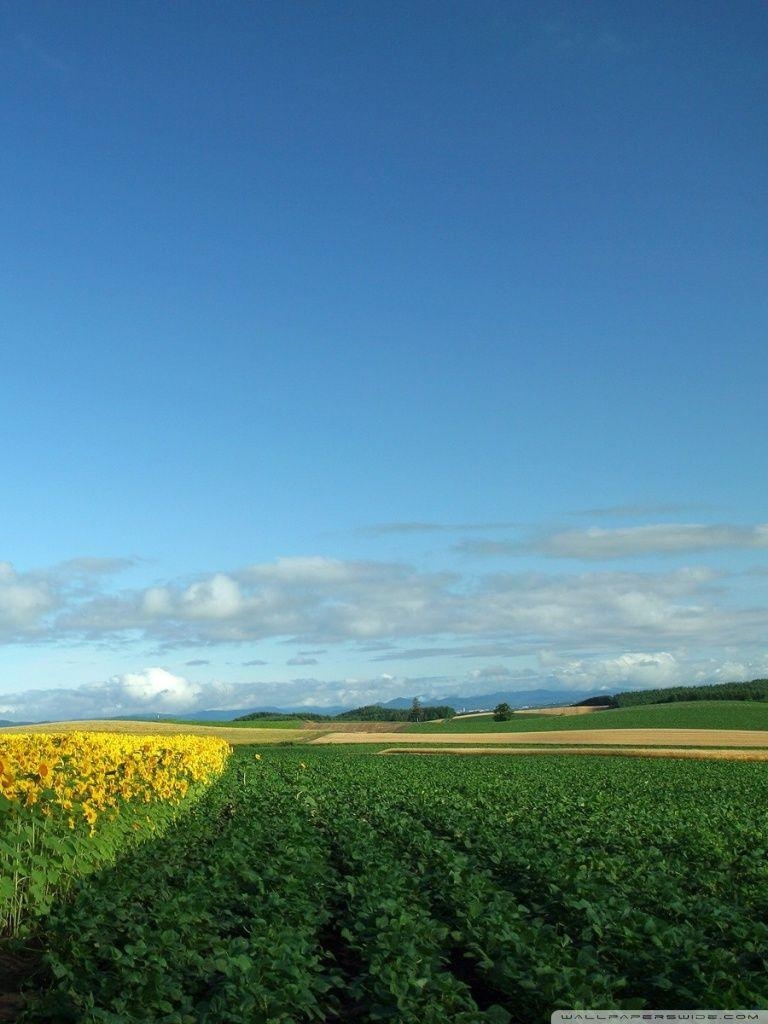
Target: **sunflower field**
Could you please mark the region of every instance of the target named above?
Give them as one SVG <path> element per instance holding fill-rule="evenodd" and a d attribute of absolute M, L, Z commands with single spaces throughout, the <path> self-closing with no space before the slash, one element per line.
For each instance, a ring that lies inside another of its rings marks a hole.
<path fill-rule="evenodd" d="M 111 861 L 118 849 L 160 830 L 176 816 L 180 807 L 196 797 L 223 771 L 232 748 L 222 739 L 193 736 L 159 736 L 85 732 L 4 735 L 0 739 L 0 933 L 7 935 L 18 934 L 27 918 L 47 912 L 54 896 L 64 891 L 72 879 Z"/>

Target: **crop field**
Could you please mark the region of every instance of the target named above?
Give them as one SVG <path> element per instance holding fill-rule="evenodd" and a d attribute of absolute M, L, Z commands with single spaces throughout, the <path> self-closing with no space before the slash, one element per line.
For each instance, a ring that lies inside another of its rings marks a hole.
<path fill-rule="evenodd" d="M 433 734 L 452 732 L 516 732 L 556 730 L 650 728 L 732 729 L 768 731 L 768 702 L 736 701 L 696 701 L 642 706 L 593 712 L 586 719 L 582 716 L 541 715 L 534 712 L 517 713 L 508 722 L 496 722 L 492 716 L 464 716 L 442 723 L 410 724 L 407 732 Z"/>
<path fill-rule="evenodd" d="M 485 745 L 467 746 L 458 743 L 454 745 L 412 745 L 408 747 L 385 747 L 378 752 L 387 755 L 407 754 L 420 755 L 491 756 L 495 755 L 518 756 L 534 754 L 556 756 L 609 756 L 632 757 L 725 760 L 738 761 L 768 761 L 768 749 L 731 748 L 709 747 L 705 748 L 687 747 L 634 747 L 625 745 L 619 746 L 563 746 L 556 744 L 541 746 Z"/>
<path fill-rule="evenodd" d="M 162 722 L 93 720 L 85 721 L 59 722 L 52 724 L 7 727 L 0 729 L 0 743 L 5 736 L 48 733 L 54 730 L 58 733 L 84 732 L 93 733 L 109 733 L 123 735 L 161 735 L 166 736 L 189 735 L 218 738 L 231 744 L 276 743 L 301 741 L 309 735 L 292 723 L 279 723 L 286 728 L 275 728 L 272 723 L 257 726 L 229 723 L 218 725 L 197 724 L 185 725 L 169 722 Z"/>
<path fill-rule="evenodd" d="M 163 738 L 80 733 L 19 735 L 0 737 L 0 936 L 17 936 L 29 931 L 30 921 L 46 912 L 75 878 L 113 859 L 119 851 L 171 822 L 176 809 L 200 795 L 207 784 L 220 775 L 231 752 L 229 745 L 218 739 L 176 736 Z"/>
<path fill-rule="evenodd" d="M 768 775 L 765 764 L 536 755 L 515 757 L 380 756 L 363 747 L 237 748 L 223 774 L 164 835 L 128 850 L 115 864 L 74 883 L 68 899 L 54 903 L 42 923 L 43 950 L 28 983 L 24 1022 L 124 1024 L 215 1024 L 394 1021 L 403 1024 L 544 1023 L 555 1008 L 768 1008 Z"/>
<path fill-rule="evenodd" d="M 312 744 L 392 743 L 420 745 L 427 744 L 447 747 L 471 744 L 482 745 L 491 744 L 518 745 L 535 744 L 544 746 L 581 745 L 636 745 L 674 747 L 718 747 L 768 749 L 768 731 L 696 729 L 647 729 L 588 730 L 549 730 L 538 732 L 500 732 L 449 733 L 427 738 L 425 734 L 397 733 L 381 733 L 375 734 L 336 732 L 323 734 L 312 740 Z"/>
<path fill-rule="evenodd" d="M 603 709 L 596 706 L 563 705 L 563 706 L 539 708 L 540 709 L 518 709 L 516 714 L 521 715 L 529 715 L 531 714 L 549 716 L 569 716 L 599 713 Z"/>

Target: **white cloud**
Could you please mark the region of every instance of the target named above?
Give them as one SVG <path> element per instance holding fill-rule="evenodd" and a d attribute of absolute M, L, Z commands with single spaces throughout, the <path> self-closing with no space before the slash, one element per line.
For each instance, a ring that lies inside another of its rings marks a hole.
<path fill-rule="evenodd" d="M 210 578 L 194 583 L 181 596 L 181 604 L 184 614 L 192 619 L 215 620 L 233 618 L 240 612 L 244 604 L 238 583 L 230 577 L 222 573 L 217 573 Z"/>
<path fill-rule="evenodd" d="M 406 564 L 307 557 L 290 559 L 136 589 L 110 592 L 107 584 L 82 589 L 70 586 L 59 570 L 21 575 L 6 563 L 0 563 L 0 642 L 58 642 L 112 645 L 135 651 L 139 643 L 151 644 L 153 662 L 168 651 L 198 645 L 208 655 L 212 646 L 277 641 L 295 644 L 289 664 L 310 666 L 329 644 L 335 646 L 323 662 L 355 675 L 367 661 L 413 662 L 419 659 L 441 657 L 441 671 L 458 658 L 483 659 L 475 684 L 504 671 L 505 661 L 549 650 L 558 660 L 560 685 L 600 684 L 621 672 L 638 685 L 663 685 L 666 678 L 681 682 L 712 676 L 724 662 L 749 666 L 765 651 L 768 617 L 761 576 L 722 576 L 703 566 L 647 573 L 603 569 L 589 572 L 500 572 L 478 576 L 427 572 Z M 225 699 L 224 690 L 200 689 L 183 678 L 147 669 L 116 677 L 92 690 L 79 690 L 67 701 L 74 710 L 88 708 L 97 697 L 108 705 L 105 714 L 128 713 L 132 707 L 174 708 L 193 700 Z M 360 686 L 360 702 L 382 699 L 382 680 Z M 312 701 L 339 701 L 314 680 Z M 678 669 L 654 654 L 632 661 L 637 651 L 663 652 L 674 658 Z M 516 667 L 510 681 L 525 678 L 525 689 L 537 684 L 527 668 L 520 676 Z M 394 678 L 383 688 L 397 696 L 401 678 Z M 463 675 L 459 693 L 467 685 L 474 677 Z"/>
<path fill-rule="evenodd" d="M 27 691 L 4 695 L 5 713 L 12 718 L 26 721 L 84 719 L 133 714 L 178 713 L 195 709 L 205 699 L 215 702 L 232 688 L 215 683 L 204 687 L 159 667 L 154 666 L 137 671 L 115 675 L 105 680 L 84 684 L 78 687 Z"/>
<path fill-rule="evenodd" d="M 540 658 L 541 667 L 549 673 L 551 678 L 566 687 L 584 689 L 610 689 L 617 691 L 626 688 L 654 688 L 694 682 L 691 676 L 691 665 L 680 664 L 673 654 L 664 651 L 650 653 L 630 652 L 611 658 L 597 658 L 564 660 L 550 652 L 543 652 Z"/>
<path fill-rule="evenodd" d="M 105 686 L 116 701 L 123 702 L 129 707 L 135 707 L 150 703 L 154 707 L 181 708 L 192 705 L 203 690 L 200 686 L 158 667 L 152 667 L 137 673 L 128 673 L 112 677 Z"/>
<path fill-rule="evenodd" d="M 51 625 L 51 636 L 111 640 L 136 634 L 167 648 L 193 644 L 241 643 L 284 638 L 312 648 L 333 643 L 383 650 L 386 658 L 427 657 L 443 653 L 470 656 L 515 653 L 555 641 L 565 644 L 602 642 L 632 650 L 640 637 L 662 646 L 691 640 L 706 645 L 764 642 L 768 613 L 762 604 L 742 608 L 730 596 L 727 582 L 705 567 L 683 568 L 668 572 L 648 573 L 606 570 L 587 573 L 497 573 L 475 578 L 451 573 L 426 573 L 404 564 L 309 558 L 283 560 L 231 573 L 215 572 L 190 583 L 155 586 L 114 596 L 105 593 L 70 603 Z M 419 642 L 410 650 L 391 646 L 408 640 Z"/>
<path fill-rule="evenodd" d="M 0 639 L 10 640 L 42 632 L 44 628 L 44 617 L 58 605 L 59 599 L 49 583 L 30 574 L 18 574 L 10 562 L 0 562 Z"/>
<path fill-rule="evenodd" d="M 169 614 L 171 611 L 171 592 L 165 587 L 154 586 L 149 588 L 143 593 L 141 603 L 143 610 L 147 616 L 151 617 Z"/>
<path fill-rule="evenodd" d="M 242 573 L 244 577 L 256 581 L 273 581 L 285 584 L 308 584 L 321 585 L 345 583 L 369 574 L 377 568 L 376 563 L 350 562 L 319 556 L 306 557 L 278 558 L 275 562 L 251 566 Z"/>

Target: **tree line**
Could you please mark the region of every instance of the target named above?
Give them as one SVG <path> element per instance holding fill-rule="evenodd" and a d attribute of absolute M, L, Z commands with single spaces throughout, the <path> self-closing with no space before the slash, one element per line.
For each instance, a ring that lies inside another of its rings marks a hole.
<path fill-rule="evenodd" d="M 651 704 L 679 702 L 724 700 L 731 701 L 768 701 L 768 679 L 756 679 L 749 682 L 735 682 L 688 686 L 680 686 L 640 691 L 626 691 L 615 694 L 589 698 L 578 703 L 582 706 L 603 706 L 613 708 L 620 708 Z"/>
<path fill-rule="evenodd" d="M 455 708 L 445 705 L 431 706 L 422 704 L 417 697 L 409 708 L 400 709 L 375 705 L 367 705 L 335 715 L 326 715 L 315 713 L 254 712 L 238 717 L 233 721 L 273 721 L 296 720 L 319 722 L 342 722 L 346 721 L 365 722 L 403 722 L 412 721 L 423 722 L 455 717 L 456 713 Z"/>

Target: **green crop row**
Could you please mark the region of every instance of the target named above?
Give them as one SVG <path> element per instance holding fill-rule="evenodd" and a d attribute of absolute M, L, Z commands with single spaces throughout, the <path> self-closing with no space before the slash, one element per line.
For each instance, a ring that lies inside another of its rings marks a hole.
<path fill-rule="evenodd" d="M 559 1008 L 768 1007 L 768 776 L 764 764 L 586 758 L 384 758 L 356 750 L 263 748 L 260 760 L 242 748 L 221 780 L 163 838 L 130 852 L 114 867 L 79 883 L 69 901 L 53 907 L 45 923 L 47 972 L 22 1021 L 178 1024 L 396 1021 L 405 1024 L 537 1023 Z"/>

